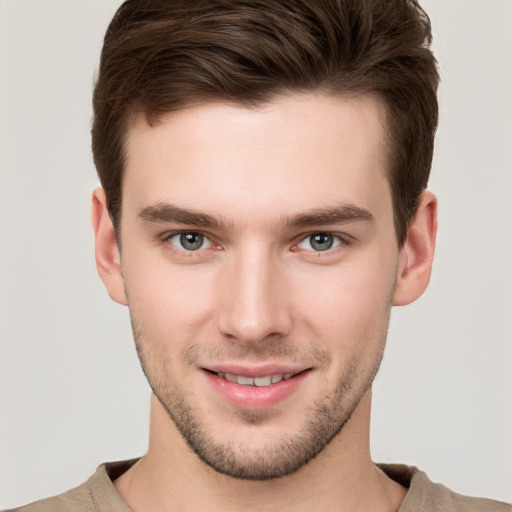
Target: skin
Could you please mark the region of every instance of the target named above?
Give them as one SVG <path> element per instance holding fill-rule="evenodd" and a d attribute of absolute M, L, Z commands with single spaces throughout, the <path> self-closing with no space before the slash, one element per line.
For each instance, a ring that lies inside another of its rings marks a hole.
<path fill-rule="evenodd" d="M 371 385 L 384 350 L 391 306 L 410 303 L 424 292 L 430 277 L 436 228 L 436 199 L 429 191 L 423 194 L 403 247 L 397 247 L 390 190 L 386 176 L 384 110 L 377 98 L 340 99 L 328 96 L 291 94 L 254 110 L 226 104 L 205 104 L 167 115 L 151 127 L 141 116 L 128 134 L 119 249 L 101 188 L 92 196 L 97 267 L 113 301 L 129 305 L 139 357 L 153 390 L 149 452 L 114 484 L 133 511 L 200 510 L 312 510 L 359 510 L 396 511 L 406 491 L 375 467 L 369 453 Z M 301 374 L 291 379 L 292 390 L 274 404 L 247 397 L 233 404 L 216 386 L 212 371 L 228 368 L 239 374 L 289 369 Z M 324 233 L 334 246 L 320 251 L 311 236 Z M 197 251 L 183 247 L 183 233 L 199 243 Z"/>

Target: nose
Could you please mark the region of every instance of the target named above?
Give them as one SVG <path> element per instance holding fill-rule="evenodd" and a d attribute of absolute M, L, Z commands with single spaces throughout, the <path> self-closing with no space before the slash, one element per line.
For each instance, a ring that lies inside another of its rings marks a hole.
<path fill-rule="evenodd" d="M 240 343 L 251 344 L 286 336 L 290 333 L 292 325 L 292 317 L 289 305 L 290 299 L 286 292 L 286 284 L 282 269 L 277 257 L 273 257 L 266 252 L 251 250 L 232 258 L 222 273 L 219 285 L 218 318 L 218 329 L 223 336 Z"/>

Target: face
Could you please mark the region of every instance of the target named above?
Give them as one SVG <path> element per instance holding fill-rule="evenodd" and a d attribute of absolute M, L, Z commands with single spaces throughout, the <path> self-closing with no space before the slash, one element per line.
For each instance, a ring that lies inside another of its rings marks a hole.
<path fill-rule="evenodd" d="M 339 433 L 371 385 L 382 356 L 400 260 L 393 224 L 392 203 L 386 173 L 382 106 L 373 98 L 346 99 L 309 95 L 289 95 L 255 110 L 224 104 L 209 104 L 166 115 L 152 128 L 141 117 L 129 132 L 121 224 L 121 266 L 138 352 L 153 391 L 190 446 L 204 462 L 220 472 L 240 478 L 267 479 L 292 473 L 312 459 Z"/>

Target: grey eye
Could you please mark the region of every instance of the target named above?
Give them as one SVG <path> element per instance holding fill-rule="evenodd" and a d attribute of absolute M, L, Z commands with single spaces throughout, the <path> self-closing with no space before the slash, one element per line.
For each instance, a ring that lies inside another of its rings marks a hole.
<path fill-rule="evenodd" d="M 194 251 L 200 249 L 203 244 L 204 238 L 201 234 L 195 233 L 185 233 L 180 235 L 180 243 L 184 249 Z"/>
<path fill-rule="evenodd" d="M 316 233 L 307 237 L 298 244 L 299 248 L 308 250 L 312 250 L 316 252 L 326 251 L 341 244 L 342 243 L 340 237 L 333 235 L 329 233 Z"/>
<path fill-rule="evenodd" d="M 334 242 L 333 236 L 329 234 L 325 233 L 320 233 L 310 236 L 310 244 L 313 249 L 317 251 L 324 251 L 329 249 L 333 246 Z"/>
<path fill-rule="evenodd" d="M 187 251 L 196 251 L 201 249 L 205 249 L 211 246 L 210 240 L 203 235 L 199 233 L 191 232 L 182 232 L 184 233 L 179 233 L 172 236 L 168 239 L 170 243 L 179 249 Z"/>

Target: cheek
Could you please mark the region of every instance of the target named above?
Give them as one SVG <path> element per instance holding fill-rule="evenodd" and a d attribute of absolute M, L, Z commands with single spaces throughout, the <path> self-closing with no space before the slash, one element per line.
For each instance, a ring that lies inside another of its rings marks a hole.
<path fill-rule="evenodd" d="M 385 347 L 391 307 L 392 282 L 381 280 L 369 273 L 359 274 L 353 271 L 344 277 L 340 276 L 323 283 L 322 292 L 310 292 L 311 299 L 303 309 L 302 325 L 322 347 L 330 352 L 333 363 L 326 374 L 327 381 L 339 383 L 340 375 L 345 383 L 354 382 L 369 378 L 377 369 Z"/>
<path fill-rule="evenodd" d="M 124 278 L 128 297 L 128 303 L 132 317 L 147 331 L 153 333 L 154 337 L 161 337 L 168 338 L 172 332 L 173 339 L 179 339 L 183 334 L 191 335 L 190 329 L 200 328 L 210 308 L 211 273 L 200 270 L 199 266 L 182 267 L 174 267 L 164 261 L 158 260 L 149 261 L 136 253 L 131 260 L 123 263 Z"/>
<path fill-rule="evenodd" d="M 371 258 L 366 264 L 341 266 L 337 268 L 326 269 L 307 276 L 302 276 L 295 291 L 296 303 L 302 314 L 304 319 L 321 339 L 332 339 L 332 343 L 341 344 L 345 346 L 367 340 L 381 339 L 388 323 L 395 277 L 392 261 L 386 267 L 376 258 Z"/>

